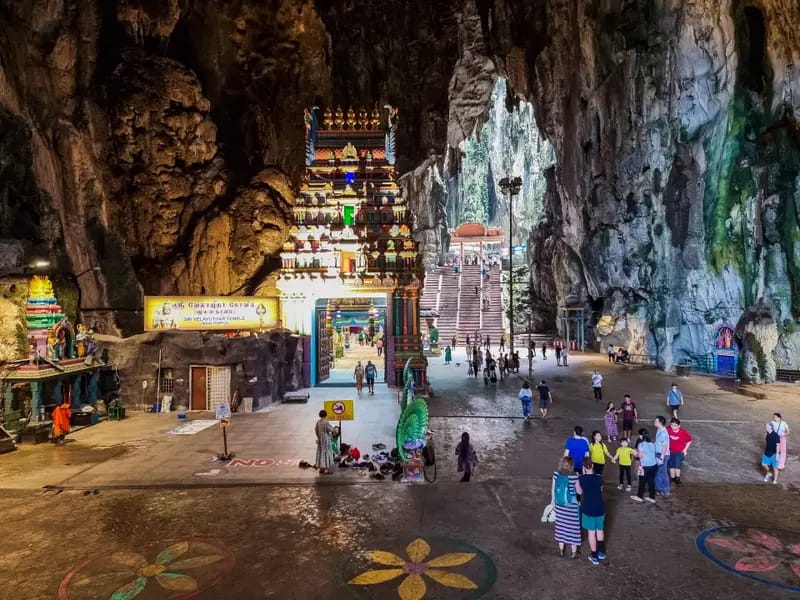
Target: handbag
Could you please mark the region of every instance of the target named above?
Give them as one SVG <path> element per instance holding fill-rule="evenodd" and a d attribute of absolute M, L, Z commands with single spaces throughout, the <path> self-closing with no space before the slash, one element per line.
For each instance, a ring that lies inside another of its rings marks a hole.
<path fill-rule="evenodd" d="M 552 523 L 556 521 L 556 514 L 554 506 L 552 503 L 545 506 L 541 517 L 541 523 Z"/>

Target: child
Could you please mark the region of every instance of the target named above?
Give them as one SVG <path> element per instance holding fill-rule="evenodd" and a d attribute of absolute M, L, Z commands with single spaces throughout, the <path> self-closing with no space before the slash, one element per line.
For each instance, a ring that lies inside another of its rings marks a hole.
<path fill-rule="evenodd" d="M 608 401 L 604 419 L 607 436 L 609 442 L 616 441 L 618 436 L 617 416 L 620 410 L 615 409 L 614 402 L 609 402 Z"/>
<path fill-rule="evenodd" d="M 777 454 L 778 444 L 781 442 L 779 434 L 774 431 L 774 427 L 772 423 L 766 423 L 766 433 L 765 448 L 761 463 L 765 470 L 764 482 L 770 481 L 770 467 L 774 473 L 773 480 L 773 484 L 777 484 L 779 469 L 779 460 Z"/>
<path fill-rule="evenodd" d="M 576 492 L 581 495 L 581 526 L 586 530 L 591 552 L 589 559 L 592 564 L 597 565 L 606 558 L 605 549 L 604 530 L 605 508 L 602 493 L 602 478 L 593 471 L 594 465 L 588 457 L 583 460 L 583 474 L 579 476 L 576 486 Z"/>
<path fill-rule="evenodd" d="M 631 492 L 631 472 L 633 457 L 635 453 L 633 449 L 629 447 L 627 438 L 623 438 L 620 442 L 621 446 L 618 448 L 612 461 L 615 463 L 619 462 L 619 482 L 617 489 L 622 491 L 624 481 L 627 480 L 627 485 L 624 491 Z"/>
<path fill-rule="evenodd" d="M 597 475 L 602 479 L 602 475 L 604 470 L 606 456 L 613 461 L 613 458 L 608 451 L 607 447 L 602 441 L 602 433 L 599 431 L 593 431 L 590 444 L 590 458 L 593 464 L 593 473 Z"/>

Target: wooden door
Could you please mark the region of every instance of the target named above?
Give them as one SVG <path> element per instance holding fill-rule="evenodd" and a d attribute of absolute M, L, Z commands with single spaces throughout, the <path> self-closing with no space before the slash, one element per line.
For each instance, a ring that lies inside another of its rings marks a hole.
<path fill-rule="evenodd" d="M 207 384 L 206 367 L 199 367 L 191 366 L 191 389 L 190 410 L 208 410 L 207 401 Z"/>

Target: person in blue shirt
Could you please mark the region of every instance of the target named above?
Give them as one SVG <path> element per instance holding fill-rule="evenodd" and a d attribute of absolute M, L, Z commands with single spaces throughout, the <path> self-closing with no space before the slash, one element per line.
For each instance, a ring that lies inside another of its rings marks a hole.
<path fill-rule="evenodd" d="M 774 426 L 771 422 L 766 424 L 766 428 L 765 449 L 761 459 L 762 466 L 765 470 L 764 482 L 769 482 L 771 476 L 770 469 L 772 469 L 773 484 L 777 484 L 779 471 L 778 455 L 778 445 L 780 442 L 780 437 L 778 433 L 774 431 Z"/>
<path fill-rule="evenodd" d="M 656 455 L 656 445 L 651 441 L 649 432 L 646 428 L 639 429 L 639 439 L 636 452 L 637 457 L 643 470 L 643 474 L 640 474 L 638 482 L 638 494 L 630 498 L 638 502 L 643 502 L 645 487 L 648 487 L 648 498 L 645 499 L 651 503 L 655 503 L 655 479 L 658 466 Z"/>
<path fill-rule="evenodd" d="M 655 484 L 657 492 L 664 496 L 670 496 L 670 483 L 667 468 L 670 453 L 669 446 L 669 434 L 666 428 L 666 418 L 663 416 L 658 416 L 654 421 L 656 432 L 655 444 L 656 448 L 656 456 L 658 468 L 656 474 Z"/>
<path fill-rule="evenodd" d="M 586 530 L 591 552 L 589 559 L 594 565 L 599 565 L 599 561 L 606 559 L 605 548 L 604 530 L 605 508 L 602 493 L 602 476 L 594 473 L 594 466 L 590 458 L 584 458 L 582 465 L 583 474 L 579 476 L 576 486 L 577 493 L 581 495 L 581 526 Z"/>
<path fill-rule="evenodd" d="M 575 470 L 578 474 L 582 473 L 582 467 L 584 458 L 588 457 L 590 448 L 588 440 L 583 435 L 583 429 L 580 425 L 574 427 L 574 434 L 566 442 L 564 456 L 569 456 L 574 460 Z"/>
<path fill-rule="evenodd" d="M 684 403 L 682 392 L 678 388 L 677 384 L 673 383 L 670 390 L 667 393 L 667 404 L 671 411 L 674 418 L 678 418 L 678 412 Z"/>

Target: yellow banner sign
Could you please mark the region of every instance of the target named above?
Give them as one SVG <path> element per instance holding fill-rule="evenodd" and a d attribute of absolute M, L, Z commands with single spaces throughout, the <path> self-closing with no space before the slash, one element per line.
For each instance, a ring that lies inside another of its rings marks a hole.
<path fill-rule="evenodd" d="M 180 330 L 254 330 L 276 328 L 279 324 L 279 306 L 277 298 L 242 297 L 166 296 L 146 296 L 144 301 L 145 305 L 144 326 L 145 330 L 175 329 Z"/>
<path fill-rule="evenodd" d="M 344 400 L 332 400 L 324 401 L 324 408 L 327 413 L 327 419 L 331 421 L 337 421 L 354 420 L 354 401 L 351 399 L 346 399 Z"/>

